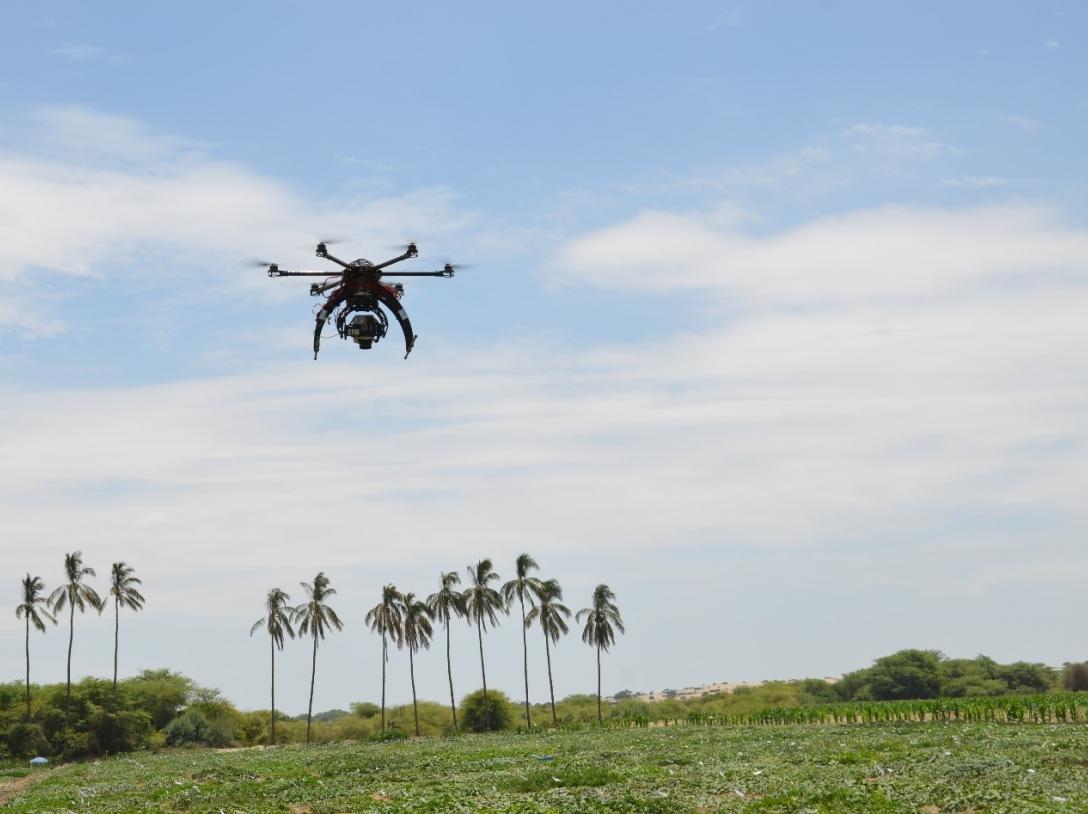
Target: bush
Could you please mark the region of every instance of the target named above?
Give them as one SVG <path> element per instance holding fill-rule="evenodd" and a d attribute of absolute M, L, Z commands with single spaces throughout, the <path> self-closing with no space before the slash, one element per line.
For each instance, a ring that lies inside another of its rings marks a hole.
<path fill-rule="evenodd" d="M 189 709 L 169 723 L 164 730 L 167 746 L 189 746 L 209 743 L 210 729 L 207 719 L 199 710 Z"/>
<path fill-rule="evenodd" d="M 1063 670 L 1062 681 L 1064 688 L 1073 692 L 1088 691 L 1088 662 L 1081 662 L 1079 663 L 1066 663 Z"/>
<path fill-rule="evenodd" d="M 375 733 L 369 737 L 369 740 L 377 742 L 385 742 L 406 740 L 408 737 L 407 733 L 400 729 L 393 728 L 385 731 Z"/>
<path fill-rule="evenodd" d="M 27 758 L 49 754 L 50 750 L 49 743 L 42 728 L 37 724 L 16 723 L 9 727 L 6 734 L 6 744 L 9 753 L 15 757 Z"/>
<path fill-rule="evenodd" d="M 91 712 L 87 725 L 88 751 L 93 754 L 106 754 L 131 751 L 146 745 L 152 731 L 152 722 L 151 715 L 141 710 L 128 710 L 114 712 L 95 707 Z"/>
<path fill-rule="evenodd" d="M 511 728 L 514 717 L 512 701 L 504 693 L 494 690 L 488 691 L 485 704 L 484 693 L 482 689 L 464 696 L 460 706 L 460 720 L 463 727 L 470 732 L 496 731 Z"/>
<path fill-rule="evenodd" d="M 355 702 L 350 705 L 351 713 L 366 720 L 380 714 L 381 709 L 379 705 L 369 702 Z"/>

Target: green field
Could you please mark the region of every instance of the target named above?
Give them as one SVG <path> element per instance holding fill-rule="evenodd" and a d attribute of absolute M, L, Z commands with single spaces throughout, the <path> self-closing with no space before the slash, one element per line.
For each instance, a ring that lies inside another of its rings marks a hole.
<path fill-rule="evenodd" d="M 258 750 L 145 753 L 59 767 L 40 782 L 12 795 L 5 810 L 20 812 L 172 812 L 322 814 L 369 811 L 396 812 L 679 812 L 683 811 L 814 812 L 981 812 L 1088 811 L 1088 726 L 1081 724 L 913 724 L 867 726 L 683 727 L 522 735 L 499 735 Z"/>

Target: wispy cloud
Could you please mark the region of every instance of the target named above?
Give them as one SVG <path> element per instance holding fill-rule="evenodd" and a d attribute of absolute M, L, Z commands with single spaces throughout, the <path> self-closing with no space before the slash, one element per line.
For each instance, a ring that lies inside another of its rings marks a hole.
<path fill-rule="evenodd" d="M 743 17 L 743 13 L 741 9 L 737 8 L 732 8 L 721 13 L 716 17 L 707 28 L 707 32 L 712 32 L 726 29 L 733 28 L 739 25 Z"/>
<path fill-rule="evenodd" d="M 963 176 L 955 178 L 946 178 L 941 180 L 941 185 L 947 187 L 957 187 L 990 188 L 1004 186 L 1008 184 L 1008 180 L 1004 178 L 993 176 Z"/>
<path fill-rule="evenodd" d="M 1052 50 L 1056 50 L 1060 48 L 1060 44 L 1057 40 L 1049 39 L 1044 42 L 1044 48 Z"/>
<path fill-rule="evenodd" d="M 936 140 L 927 129 L 919 127 L 873 123 L 857 123 L 847 128 L 843 133 L 850 143 L 852 149 L 859 153 L 876 153 L 927 160 L 945 156 L 960 155 L 965 152 L 961 149 Z"/>
<path fill-rule="evenodd" d="M 1040 120 L 1017 114 L 997 113 L 993 114 L 998 120 L 1022 129 L 1031 131 L 1041 129 L 1045 124 Z"/>
<path fill-rule="evenodd" d="M 87 44 L 70 44 L 50 50 L 49 54 L 68 60 L 78 62 L 94 61 L 123 62 L 124 58 L 110 52 L 98 46 Z"/>

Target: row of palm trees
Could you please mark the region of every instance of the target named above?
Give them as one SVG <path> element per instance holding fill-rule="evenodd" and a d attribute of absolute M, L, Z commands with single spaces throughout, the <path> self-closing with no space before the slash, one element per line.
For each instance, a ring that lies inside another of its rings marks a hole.
<path fill-rule="evenodd" d="M 383 587 L 380 600 L 365 616 L 365 624 L 382 639 L 381 727 L 385 731 L 386 678 L 390 644 L 408 649 L 416 736 L 420 734 L 413 658 L 419 650 L 431 647 L 436 621 L 445 629 L 447 671 L 453 726 L 458 726 L 450 648 L 450 630 L 453 620 L 464 618 L 477 629 L 485 714 L 489 714 L 483 632 L 498 625 L 501 614 L 509 614 L 516 603 L 520 612 L 522 632 L 526 727 L 532 727 L 529 699 L 527 630 L 536 623 L 544 635 L 553 726 L 558 724 L 555 702 L 550 649 L 567 631 L 571 611 L 563 602 L 562 588 L 556 579 L 543 580 L 530 574 L 540 568 L 530 554 L 522 554 L 515 560 L 515 577 L 497 588 L 491 585 L 500 581 L 489 558 L 467 567 L 468 585 L 460 590 L 461 578 L 455 571 L 441 573 L 439 590 L 423 599 L 413 593 L 403 593 L 390 583 Z M 307 743 L 310 739 L 318 644 L 330 629 L 343 630 L 343 623 L 326 600 L 337 593 L 322 571 L 311 582 L 300 583 L 307 595 L 307 601 L 297 606 L 289 605 L 289 595 L 277 587 L 267 593 L 264 615 L 251 626 L 250 635 L 264 628 L 270 637 L 272 714 L 271 741 L 275 745 L 275 652 L 283 650 L 286 638 L 309 635 L 313 639 L 310 692 L 307 719 Z M 596 649 L 598 719 L 602 721 L 601 698 L 601 653 L 614 644 L 616 632 L 626 632 L 613 593 L 608 586 L 601 583 L 593 592 L 591 605 L 575 614 L 576 622 L 584 622 L 582 640 Z"/>
<path fill-rule="evenodd" d="M 101 614 L 112 596 L 115 609 L 115 626 L 113 691 L 116 696 L 118 665 L 120 608 L 128 608 L 137 612 L 143 609 L 145 598 L 137 587 L 142 584 L 132 568 L 123 562 L 112 563 L 110 587 L 106 598 L 101 597 L 93 587 L 85 581 L 89 577 L 96 577 L 96 570 L 84 565 L 81 551 L 76 551 L 65 555 L 64 566 L 65 582 L 46 596 L 44 583 L 40 576 L 32 576 L 28 573 L 22 581 L 22 600 L 15 609 L 16 618 L 26 620 L 26 719 L 29 724 L 31 715 L 30 652 L 30 626 L 44 633 L 47 621 L 57 625 L 57 616 L 67 607 L 69 611 L 69 639 L 67 655 L 66 691 L 64 728 L 68 730 L 71 695 L 71 669 L 75 616 L 77 609 L 82 615 L 89 607 Z"/>

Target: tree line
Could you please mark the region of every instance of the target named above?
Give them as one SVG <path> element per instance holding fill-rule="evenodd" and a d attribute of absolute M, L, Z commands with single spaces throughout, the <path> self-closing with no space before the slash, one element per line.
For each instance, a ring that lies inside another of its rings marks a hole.
<path fill-rule="evenodd" d="M 46 622 L 58 624 L 57 616 L 68 607 L 69 635 L 66 666 L 66 695 L 64 717 L 64 729 L 67 734 L 70 720 L 72 652 L 75 632 L 75 614 L 77 610 L 82 614 L 90 608 L 101 614 L 112 599 L 115 612 L 115 631 L 112 687 L 116 696 L 118 666 L 120 611 L 124 607 L 138 612 L 143 609 L 145 599 L 137 586 L 142 584 L 132 568 L 122 561 L 113 563 L 110 576 L 110 586 L 106 597 L 102 597 L 85 580 L 96 575 L 95 569 L 84 565 L 81 551 L 65 554 L 64 565 L 65 582 L 46 596 L 44 583 L 40 576 L 33 576 L 28 573 L 21 583 L 21 601 L 15 608 L 16 618 L 25 620 L 26 634 L 25 644 L 26 666 L 26 723 L 31 720 L 31 682 L 30 631 L 32 626 L 40 632 L 46 632 Z"/>
<path fill-rule="evenodd" d="M 563 604 L 563 591 L 557 579 L 542 580 L 531 573 L 540 569 L 533 557 L 526 553 L 515 558 L 513 578 L 503 583 L 487 557 L 467 567 L 465 588 L 457 571 L 441 572 L 438 590 L 425 598 L 413 592 L 401 592 L 393 583 L 383 586 L 378 603 L 365 614 L 365 623 L 381 640 L 382 687 L 380 709 L 381 730 L 386 732 L 386 686 L 390 645 L 408 650 L 415 733 L 420 734 L 415 678 L 415 655 L 433 643 L 435 622 L 444 628 L 450 710 L 454 728 L 458 727 L 450 645 L 450 625 L 462 618 L 477 629 L 481 673 L 483 730 L 495 728 L 500 702 L 488 693 L 483 634 L 499 624 L 500 617 L 518 610 L 523 639 L 524 709 L 526 728 L 533 727 L 529 697 L 528 632 L 534 625 L 542 630 L 545 645 L 552 723 L 558 725 L 550 652 L 551 646 L 569 631 L 570 608 Z M 264 629 L 270 640 L 271 704 L 271 743 L 276 744 L 275 668 L 277 651 L 283 652 L 287 639 L 310 637 L 312 644 L 306 742 L 310 743 L 318 647 L 330 631 L 343 631 L 344 624 L 328 600 L 337 593 L 323 571 L 310 582 L 300 582 L 307 601 L 292 607 L 289 594 L 277 587 L 268 590 L 263 615 L 251 626 L 250 635 Z M 590 605 L 574 614 L 576 622 L 583 623 L 582 640 L 596 650 L 598 722 L 603 720 L 601 704 L 601 655 L 615 643 L 615 635 L 626 631 L 612 589 L 601 583 L 593 592 Z"/>

